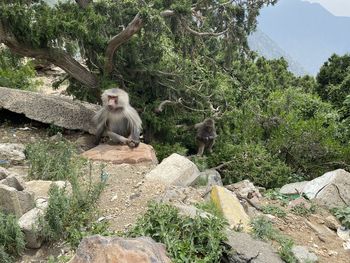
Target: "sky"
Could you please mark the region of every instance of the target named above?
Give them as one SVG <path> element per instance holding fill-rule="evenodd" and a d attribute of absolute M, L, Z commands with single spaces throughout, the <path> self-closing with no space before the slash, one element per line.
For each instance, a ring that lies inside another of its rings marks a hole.
<path fill-rule="evenodd" d="M 319 3 L 323 6 L 333 14 L 337 16 L 346 16 L 350 17 L 350 0 L 306 0 L 313 3 Z"/>

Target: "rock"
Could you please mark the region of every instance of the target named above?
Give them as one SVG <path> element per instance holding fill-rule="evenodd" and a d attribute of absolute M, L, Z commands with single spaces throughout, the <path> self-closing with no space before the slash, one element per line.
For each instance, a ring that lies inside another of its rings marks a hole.
<path fill-rule="evenodd" d="M 164 160 L 157 166 L 144 177 L 149 180 L 155 181 L 159 181 L 167 185 L 188 186 L 192 184 L 196 180 L 200 173 L 196 165 L 188 159 L 178 154 L 175 153 L 164 159 Z"/>
<path fill-rule="evenodd" d="M 171 186 L 165 191 L 165 192 L 158 200 L 161 202 L 165 202 L 175 204 L 187 204 L 189 205 L 202 202 L 205 200 L 202 197 L 202 195 L 198 189 L 191 187 Z"/>
<path fill-rule="evenodd" d="M 296 194 L 300 194 L 304 192 L 304 189 L 305 185 L 310 181 L 301 181 L 303 182 L 298 182 L 284 185 L 280 190 L 279 192 L 282 194 L 291 195 Z"/>
<path fill-rule="evenodd" d="M 30 181 L 26 182 L 26 189 L 34 193 L 34 197 L 36 201 L 39 197 L 40 198 L 48 199 L 49 195 L 49 191 L 51 187 L 52 183 L 53 184 L 57 185 L 60 189 L 66 189 L 67 193 L 71 193 L 72 191 L 71 184 L 67 181 L 56 181 L 36 180 L 32 180 L 34 181 Z"/>
<path fill-rule="evenodd" d="M 41 247 L 43 240 L 42 235 L 41 237 L 40 233 L 42 230 L 42 226 L 39 221 L 39 218 L 44 215 L 44 212 L 48 205 L 48 202 L 40 202 L 40 206 L 32 209 L 20 217 L 18 223 L 23 233 L 24 233 L 26 246 L 28 248 L 36 249 Z"/>
<path fill-rule="evenodd" d="M 25 147 L 23 144 L 7 143 L 0 143 L 0 159 L 10 161 L 10 163 L 16 163 L 23 162 L 25 159 L 25 155 L 24 153 Z M 0 89 L 1 91 L 1 86 Z M 0 100 L 1 102 L 1 97 Z M 1 109 L 1 104 L 0 107 Z"/>
<path fill-rule="evenodd" d="M 171 263 L 170 259 L 167 257 L 164 245 L 157 243 L 150 238 L 146 237 L 130 238 L 126 239 L 118 237 L 103 237 L 99 235 L 92 236 L 83 238 L 77 250 L 76 255 L 68 263 L 108 263 L 106 262 L 121 263 Z"/>
<path fill-rule="evenodd" d="M 339 237 L 344 241 L 349 240 L 350 238 L 350 229 L 346 229 L 345 227 L 340 227 L 337 229 L 337 233 L 338 237 Z"/>
<path fill-rule="evenodd" d="M 200 173 L 199 177 L 195 180 L 193 184 L 196 185 L 203 185 L 202 181 L 207 187 L 215 186 L 213 185 L 223 186 L 223 185 L 220 174 L 215 170 L 211 169 L 208 169 Z"/>
<path fill-rule="evenodd" d="M 180 215 L 186 216 L 192 218 L 196 218 L 194 217 L 199 216 L 203 218 L 207 218 L 214 215 L 211 215 L 211 214 L 201 210 L 192 205 L 188 205 L 174 204 L 174 205 L 179 211 Z"/>
<path fill-rule="evenodd" d="M 0 166 L 0 180 L 4 179 L 5 178 L 10 175 L 10 172 L 6 169 Z"/>
<path fill-rule="evenodd" d="M 236 263 L 245 263 L 249 262 L 260 263 L 283 263 L 282 259 L 279 256 L 275 249 L 269 244 L 262 241 L 253 239 L 249 234 L 239 232 L 227 231 L 227 236 L 228 240 L 225 242 L 232 248 L 233 252 L 230 256 L 229 262 Z"/>
<path fill-rule="evenodd" d="M 298 206 L 304 206 L 306 210 L 307 209 L 310 210 L 312 206 L 310 202 L 303 197 L 298 197 L 300 198 L 297 198 L 293 200 L 291 200 L 288 204 L 288 208 L 291 209 Z"/>
<path fill-rule="evenodd" d="M 337 229 L 341 226 L 340 224 L 334 216 L 330 215 L 325 218 L 324 217 L 325 224 L 328 228 L 332 230 L 337 231 Z"/>
<path fill-rule="evenodd" d="M 6 185 L 14 188 L 19 191 L 20 191 L 24 190 L 25 184 L 25 182 L 20 178 L 15 177 L 17 176 L 11 175 L 5 179 L 1 181 L 0 180 L 0 184 Z"/>
<path fill-rule="evenodd" d="M 292 252 L 297 259 L 297 262 L 300 263 L 309 263 L 316 262 L 318 261 L 318 257 L 313 253 L 310 253 L 306 247 L 302 246 L 293 246 L 292 251 Z"/>
<path fill-rule="evenodd" d="M 242 229 L 245 231 L 251 231 L 250 223 L 250 219 L 239 201 L 235 195 L 224 187 L 214 186 L 211 192 L 211 199 L 222 212 L 224 217 L 227 219 L 230 226 L 235 228 Z"/>
<path fill-rule="evenodd" d="M 91 122 L 93 115 L 101 108 L 98 105 L 87 103 L 61 96 L 53 95 L 46 95 L 38 93 L 16 89 L 12 89 L 0 87 L 0 109 L 4 108 L 10 111 L 22 114 L 31 119 L 44 123 L 51 124 L 71 130 L 81 130 L 94 133 L 95 129 Z"/>
<path fill-rule="evenodd" d="M 75 145 L 82 151 L 86 151 L 91 149 L 95 147 L 96 145 L 94 144 L 95 136 L 87 134 L 85 134 L 81 136 L 75 141 Z"/>
<path fill-rule="evenodd" d="M 83 153 L 81 155 L 91 160 L 97 161 L 101 161 L 110 162 L 116 164 L 129 163 L 127 164 L 146 163 L 150 163 L 157 164 L 158 162 L 156 157 L 155 152 L 152 146 L 145 144 L 141 143 L 137 148 L 131 148 L 125 145 L 116 145 L 102 144 Z"/>
<path fill-rule="evenodd" d="M 0 184 L 0 210 L 4 211 L 6 213 L 11 213 L 15 215 L 19 218 L 20 217 L 25 213 L 33 208 L 34 208 L 34 194 L 26 191 L 17 191 L 15 188 Z"/>
<path fill-rule="evenodd" d="M 235 193 L 243 197 L 250 199 L 254 197 L 261 198 L 262 196 L 259 191 L 254 185 L 253 183 L 252 183 L 248 180 L 244 180 L 237 183 L 225 186 L 226 188 Z"/>
<path fill-rule="evenodd" d="M 304 192 L 309 199 L 316 199 L 318 203 L 325 206 L 330 209 L 336 207 L 344 206 L 350 204 L 350 173 L 349 173 L 342 169 L 339 169 L 334 171 L 328 172 L 321 176 L 307 183 L 304 188 Z"/>

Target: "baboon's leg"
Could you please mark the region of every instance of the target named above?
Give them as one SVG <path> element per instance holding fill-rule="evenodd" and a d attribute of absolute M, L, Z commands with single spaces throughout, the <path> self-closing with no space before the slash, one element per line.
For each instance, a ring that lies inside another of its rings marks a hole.
<path fill-rule="evenodd" d="M 200 156 L 202 156 L 204 152 L 205 145 L 206 144 L 200 141 L 198 141 L 198 151 L 197 155 Z"/>

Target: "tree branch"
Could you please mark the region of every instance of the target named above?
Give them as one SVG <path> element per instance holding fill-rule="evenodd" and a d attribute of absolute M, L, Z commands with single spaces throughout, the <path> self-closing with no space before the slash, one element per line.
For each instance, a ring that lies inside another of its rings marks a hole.
<path fill-rule="evenodd" d="M 18 42 L 17 40 L 11 33 L 7 32 L 3 24 L 0 21 L 0 43 L 4 43 L 13 52 L 23 56 L 41 59 L 43 59 L 54 64 L 58 66 L 64 70 L 71 76 L 83 84 L 90 88 L 98 88 L 98 78 L 85 68 L 83 66 L 67 53 L 59 49 L 55 48 L 33 48 L 27 45 Z"/>
<path fill-rule="evenodd" d="M 218 36 L 222 35 L 228 31 L 228 28 L 225 30 L 221 32 L 216 33 L 214 32 L 200 32 L 196 31 L 189 27 L 185 20 L 182 18 L 180 19 L 183 26 L 187 31 L 197 36 L 203 37 L 204 36 Z"/>
<path fill-rule="evenodd" d="M 141 29 L 143 25 L 143 21 L 138 13 L 134 18 L 128 25 L 125 29 L 111 39 L 108 44 L 105 54 L 106 61 L 105 64 L 105 73 L 109 74 L 112 72 L 113 68 L 113 57 L 116 50 L 116 49 L 124 43 L 128 41 L 131 37 Z"/>

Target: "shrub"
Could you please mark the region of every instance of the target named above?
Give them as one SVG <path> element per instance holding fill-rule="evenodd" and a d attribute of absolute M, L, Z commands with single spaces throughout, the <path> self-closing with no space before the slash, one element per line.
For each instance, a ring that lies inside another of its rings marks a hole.
<path fill-rule="evenodd" d="M 215 157 L 211 158 L 211 161 L 215 163 L 224 162 L 227 160 L 227 164 L 220 169 L 220 170 L 223 175 L 223 180 L 224 184 L 231 184 L 246 179 L 250 179 L 254 184 L 268 188 L 272 188 L 281 186 L 293 180 L 291 169 L 278 159 L 272 155 L 260 144 L 248 144 L 234 145 L 226 144 L 221 150 L 220 152 L 215 154 Z"/>
<path fill-rule="evenodd" d="M 282 218 L 286 217 L 287 213 L 281 208 L 277 206 L 269 205 L 267 205 L 262 207 L 262 212 L 265 214 L 269 214 Z"/>
<path fill-rule="evenodd" d="M 348 207 L 338 208 L 336 208 L 332 210 L 332 211 L 335 216 L 340 222 L 340 223 L 348 229 L 350 229 L 350 206 L 346 206 Z"/>
<path fill-rule="evenodd" d="M 84 162 L 77 154 L 75 147 L 69 142 L 64 140 L 56 142 L 54 141 L 46 141 L 42 140 L 32 144 L 29 144 L 26 148 L 26 156 L 30 163 L 29 177 L 32 179 L 53 180 L 66 180 L 72 178 L 77 177 L 80 170 Z"/>
<path fill-rule="evenodd" d="M 0 212 L 0 257 L 9 260 L 11 257 L 8 255 L 16 256 L 20 255 L 24 249 L 25 245 L 24 236 L 20 228 L 14 215 L 7 215 Z"/>
<path fill-rule="evenodd" d="M 157 157 L 160 163 L 164 158 L 165 158 L 169 156 L 173 153 L 177 153 L 181 155 L 186 155 L 187 151 L 187 149 L 180 144 L 178 143 L 173 144 L 163 143 L 155 143 L 151 145 L 154 147 Z"/>
<path fill-rule="evenodd" d="M 0 246 L 0 262 L 5 263 L 13 263 L 14 261 L 13 257 L 12 257 L 8 254 L 5 252 L 5 250 L 3 246 Z"/>
<path fill-rule="evenodd" d="M 142 236 L 148 236 L 154 239 L 155 241 L 164 243 L 171 256 L 173 262 L 184 262 L 203 263 L 208 262 L 212 263 L 219 262 L 224 249 L 223 242 L 226 237 L 223 231 L 225 223 L 223 219 L 216 217 L 202 218 L 198 216 L 194 218 L 184 217 L 180 216 L 177 209 L 167 204 L 150 203 L 146 214 L 138 220 L 136 226 L 126 234 L 131 237 Z"/>

